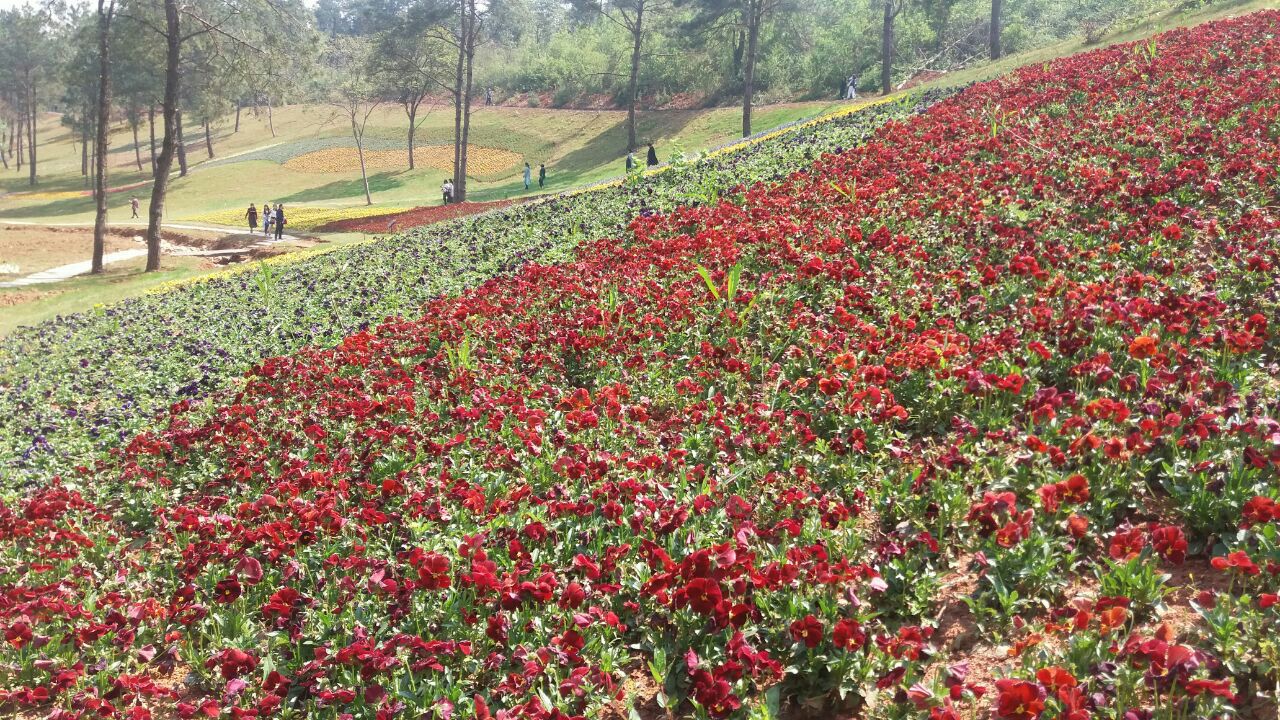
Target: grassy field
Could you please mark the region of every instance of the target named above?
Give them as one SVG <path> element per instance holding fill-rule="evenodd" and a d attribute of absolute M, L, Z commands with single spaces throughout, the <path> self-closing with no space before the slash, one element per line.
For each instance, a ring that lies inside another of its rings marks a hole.
<path fill-rule="evenodd" d="M 307 154 L 354 146 L 347 129 L 331 107 L 300 105 L 274 109 L 271 133 L 265 111 L 243 110 L 238 133 L 232 113 L 213 125 L 214 158 L 209 159 L 201 128 L 187 121 L 188 158 L 193 169 L 187 177 L 172 180 L 166 215 L 171 220 L 189 219 L 266 202 L 351 208 L 365 204 L 359 170 L 355 162 L 343 162 L 325 172 L 306 172 Z M 471 200 L 486 201 L 524 195 L 521 158 L 532 165 L 547 164 L 549 192 L 565 190 L 621 173 L 626 141 L 625 112 L 481 106 L 473 112 L 472 151 L 479 160 L 472 169 Z M 91 219 L 92 205 L 81 173 L 81 147 L 55 114 L 47 115 L 40 132 L 38 186 L 33 193 L 24 171 L 1 171 L 0 219 L 83 221 Z M 406 115 L 397 104 L 381 106 L 370 119 L 366 141 L 369 151 L 381 154 L 391 163 L 369 173 L 374 205 L 399 208 L 436 203 L 448 165 L 419 163 L 416 170 L 407 170 Z M 679 149 L 691 153 L 737 138 L 740 126 L 739 108 L 641 112 L 638 133 L 642 142 L 655 142 L 664 161 Z M 1278 5 L 1279 0 L 1220 0 L 1202 8 L 1169 11 L 1113 29 L 1105 43 L 1127 41 L 1182 25 L 1190 25 Z M 1075 38 L 932 79 L 929 85 L 958 85 L 990 78 L 1015 68 L 1088 49 L 1080 38 Z M 146 173 L 138 171 L 132 133 L 123 124 L 112 133 L 112 186 L 128 188 L 114 195 L 113 206 L 125 209 L 132 195 L 147 201 Z M 453 113 L 446 105 L 433 105 L 420 110 L 417 143 L 420 153 L 450 154 Z M 754 125 L 760 130 L 825 113 L 846 105 L 836 100 L 760 107 Z M 485 164 L 485 149 L 504 150 L 499 167 Z M 149 164 L 146 126 L 140 132 L 143 167 Z"/>
<path fill-rule="evenodd" d="M 216 267 L 203 259 L 191 257 L 167 258 L 162 270 L 155 273 L 142 273 L 145 257 L 108 265 L 104 274 L 97 276 L 83 276 L 61 283 L 0 290 L 0 337 L 21 326 L 31 325 L 63 315 L 86 311 L 96 306 L 113 304 L 125 298 L 137 295 L 164 283 L 196 276 L 212 271 Z"/>
<path fill-rule="evenodd" d="M 251 111 L 242 112 L 240 132 L 234 132 L 234 115 L 213 126 L 215 158 L 209 160 L 204 142 L 188 142 L 192 170 L 187 177 L 172 180 L 166 216 L 177 220 L 262 202 L 339 207 L 365 205 L 358 166 L 353 162 L 337 172 L 305 172 L 293 167 L 310 153 L 353 144 L 343 125 L 322 106 L 291 106 L 273 111 L 276 136 L 272 138 L 264 113 L 255 119 Z M 472 147 L 483 159 L 485 148 L 503 150 L 504 167 L 481 168 L 472 182 L 471 199 L 483 201 L 524 195 L 521 157 L 536 170 L 539 163 L 547 163 L 549 192 L 563 190 L 622 173 L 625 152 L 625 113 L 614 111 L 586 111 L 504 107 L 480 108 L 473 115 Z M 30 193 L 25 175 L 0 171 L 0 189 L 12 194 L 0 198 L 0 218 L 80 222 L 92 217 L 92 201 L 84 192 L 79 149 L 54 115 L 46 116 L 39 148 L 41 177 L 36 192 Z M 376 204 L 397 207 L 436 204 L 446 170 L 421 164 L 414 171 L 407 170 L 406 118 L 399 106 L 383 106 L 372 116 L 366 138 L 373 152 L 396 154 L 400 168 L 371 171 L 370 184 Z M 741 116 L 736 108 L 642 113 L 639 126 L 640 137 L 655 142 L 664 160 L 678 149 L 692 152 L 736 138 Z M 428 108 L 416 134 L 419 152 L 436 147 L 438 153 L 451 143 L 452 111 L 440 105 Z M 763 107 L 757 112 L 757 127 L 764 129 L 841 108 L 840 103 L 812 102 Z M 122 127 L 113 132 L 113 187 L 145 182 L 145 174 L 137 172 L 130 131 Z M 135 193 L 146 203 L 148 187 L 115 193 L 113 205 L 124 208 Z M 148 150 L 143 148 L 144 167 L 148 162 Z"/>

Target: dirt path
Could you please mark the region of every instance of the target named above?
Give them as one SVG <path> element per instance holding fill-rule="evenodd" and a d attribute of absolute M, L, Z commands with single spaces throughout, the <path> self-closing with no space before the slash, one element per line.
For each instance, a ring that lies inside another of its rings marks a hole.
<path fill-rule="evenodd" d="M 13 288 L 41 284 L 55 283 L 90 272 L 92 268 L 92 261 L 82 261 L 45 270 L 13 280 L 0 282 L 0 288 Z M 144 256 L 148 253 L 145 247 L 106 254 L 103 258 L 103 264 L 106 265 Z"/>
<path fill-rule="evenodd" d="M 81 261 L 46 269 L 7 281 L 0 281 L 0 288 L 15 288 L 55 283 L 89 273 L 93 267 L 90 261 Z M 279 239 L 263 236 L 261 240 L 243 248 L 225 249 L 207 249 L 164 243 L 162 250 L 167 256 L 216 256 L 247 252 L 270 247 L 278 243 L 299 241 L 298 236 L 282 235 Z M 162 229 L 208 232 L 229 235 L 244 234 L 242 229 L 221 226 L 174 223 L 164 223 Z M 92 227 L 92 223 L 44 223 L 4 220 L 1 225 L 43 228 L 83 228 Z M 102 263 L 106 265 L 145 256 L 147 252 L 146 247 L 140 247 L 105 254 Z M 112 228 L 131 227 L 145 227 L 145 223 L 134 222 L 112 223 Z"/>
<path fill-rule="evenodd" d="M 162 229 L 202 231 L 209 232 L 231 234 L 240 234 L 244 233 L 244 228 L 213 225 L 205 225 L 178 223 L 162 223 Z M 6 225 L 40 227 L 94 227 L 93 223 L 86 222 L 80 223 L 54 223 L 14 220 L 2 220 L 0 224 Z M 112 222 L 110 227 L 147 227 L 147 223 L 139 221 Z M 264 237 L 264 244 L 272 244 L 276 242 L 297 241 L 299 237 L 287 234 L 283 234 L 279 240 Z"/>

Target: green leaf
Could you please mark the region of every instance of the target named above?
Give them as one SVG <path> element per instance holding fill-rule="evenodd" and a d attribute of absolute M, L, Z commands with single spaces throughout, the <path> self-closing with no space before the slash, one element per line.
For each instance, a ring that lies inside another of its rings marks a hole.
<path fill-rule="evenodd" d="M 698 264 L 697 271 L 704 281 L 705 284 L 712 295 L 718 301 L 721 297 L 719 292 L 711 278 L 709 271 L 704 267 Z"/>

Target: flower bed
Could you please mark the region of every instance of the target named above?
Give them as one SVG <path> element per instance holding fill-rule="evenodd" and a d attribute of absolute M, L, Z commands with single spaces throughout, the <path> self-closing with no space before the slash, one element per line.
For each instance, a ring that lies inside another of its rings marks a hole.
<path fill-rule="evenodd" d="M 1280 389 L 1275 380 L 1279 216 L 1271 202 L 1280 147 L 1280 12 L 1267 12 L 1030 67 L 881 128 L 870 141 L 736 199 L 639 217 L 621 237 L 582 244 L 564 264 L 531 264 L 459 295 L 431 300 L 418 320 L 392 320 L 325 347 L 259 361 L 238 390 L 211 404 L 176 401 L 163 429 L 133 437 L 115 458 L 35 487 L 3 517 L 0 681 L 11 707 L 42 706 L 51 696 L 80 713 L 176 706 L 178 716 L 574 718 L 627 710 L 640 676 L 650 676 L 651 702 L 685 716 L 869 715 L 956 718 L 979 711 L 1010 719 L 1217 717 L 1275 699 L 1280 555 Z M 201 681 L 181 696 L 155 680 L 179 666 Z"/>
<path fill-rule="evenodd" d="M 405 212 L 409 208 L 378 206 L 364 206 L 341 208 L 330 208 L 306 206 L 292 206 L 286 205 L 287 231 L 291 232 L 312 230 L 321 226 L 342 221 L 350 221 Z M 190 217 L 185 220 L 192 222 L 210 223 L 236 227 L 244 227 L 246 222 L 244 215 L 245 209 L 232 209 Z"/>
<path fill-rule="evenodd" d="M 361 219 L 352 219 L 335 221 L 316 228 L 317 231 L 342 232 L 391 233 L 491 211 L 507 207 L 520 201 L 514 200 L 502 200 L 489 202 L 472 202 L 422 207 L 402 212 Z"/>
<path fill-rule="evenodd" d="M 356 147 L 339 147 L 314 151 L 291 158 L 283 163 L 286 168 L 302 172 L 317 173 L 350 172 L 359 170 L 360 162 Z M 510 151 L 471 145 L 468 149 L 468 164 L 469 176 L 487 176 L 510 169 L 522 162 L 524 156 Z M 447 172 L 452 172 L 454 157 L 453 145 L 427 145 L 415 147 L 414 157 L 418 164 Z M 406 152 L 401 150 L 367 150 L 364 154 L 366 169 L 371 172 L 404 169 Z"/>
<path fill-rule="evenodd" d="M 688 203 L 711 202 L 742 182 L 776 179 L 829 150 L 859 142 L 887 119 L 911 112 L 917 105 L 909 102 L 884 106 L 805 129 L 702 162 L 579 197 L 550 199 L 407 232 L 392 238 L 274 258 L 168 287 L 166 291 L 12 332 L 0 347 L 0 497 L 44 476 L 88 464 L 142 428 L 150 427 L 175 397 L 194 398 L 231 386 L 258 359 L 312 345 L 330 345 L 389 316 L 418 313 L 422 304 L 437 295 L 460 291 L 532 259 L 563 258 L 582 241 L 622 231 L 635 215 Z M 239 226 L 239 216 L 214 215 L 204 220 Z M 300 206 L 290 206 L 289 217 L 293 224 Z"/>

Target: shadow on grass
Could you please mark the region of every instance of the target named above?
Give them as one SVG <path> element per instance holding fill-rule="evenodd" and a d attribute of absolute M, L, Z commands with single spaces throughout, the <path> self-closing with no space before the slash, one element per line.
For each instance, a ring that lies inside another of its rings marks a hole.
<path fill-rule="evenodd" d="M 322 186 L 301 191 L 279 199 L 279 202 L 293 203 L 343 199 L 364 196 L 364 183 L 359 177 L 351 180 L 336 181 Z M 384 192 L 405 186 L 405 181 L 401 176 L 401 172 L 387 172 L 369 176 L 369 188 L 372 193 Z"/>
<path fill-rule="evenodd" d="M 34 218 L 55 217 L 90 212 L 95 208 L 93 198 L 87 197 L 68 198 L 39 205 L 31 205 L 13 208 L 0 209 L 0 218 Z"/>
<path fill-rule="evenodd" d="M 624 173 L 627 141 L 626 121 L 620 120 L 606 130 L 599 133 L 581 147 L 565 155 L 548 168 L 548 191 L 559 191 L 587 182 Z M 670 150 L 661 146 L 660 138 L 675 136 L 702 114 L 698 110 L 641 113 L 637 120 L 637 140 L 640 146 L 636 151 L 636 159 L 642 166 L 645 161 L 645 145 L 652 140 L 656 143 L 661 159 L 666 160 L 666 152 Z M 536 179 L 537 166 L 535 162 L 534 169 Z"/>

